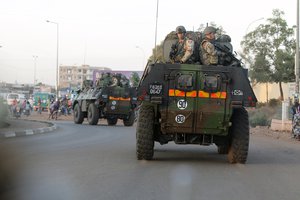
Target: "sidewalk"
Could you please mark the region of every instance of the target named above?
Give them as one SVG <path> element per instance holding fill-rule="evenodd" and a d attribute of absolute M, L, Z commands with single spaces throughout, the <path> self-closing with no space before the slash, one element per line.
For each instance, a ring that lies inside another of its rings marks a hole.
<path fill-rule="evenodd" d="M 50 132 L 56 129 L 58 127 L 49 120 L 47 122 L 47 113 L 43 113 L 40 115 L 36 113 L 32 113 L 31 115 L 27 117 L 23 115 L 18 119 L 14 119 L 9 116 L 8 117 L 6 121 L 7 126 L 0 128 L 0 138 L 8 138 L 13 137 L 24 136 L 42 133 Z"/>
<path fill-rule="evenodd" d="M 56 121 L 56 120 L 53 119 L 49 120 L 49 116 L 48 112 L 43 112 L 40 114 L 39 114 L 36 112 L 32 112 L 28 117 L 24 116 L 22 116 L 22 119 L 34 120 L 41 121 L 51 122 L 52 121 Z M 58 116 L 57 121 L 68 121 L 73 121 L 73 114 L 71 114 L 66 116 L 62 115 Z"/>

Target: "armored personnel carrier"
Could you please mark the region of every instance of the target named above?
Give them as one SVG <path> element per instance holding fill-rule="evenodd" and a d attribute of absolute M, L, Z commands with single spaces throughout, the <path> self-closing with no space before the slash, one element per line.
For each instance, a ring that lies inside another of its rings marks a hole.
<path fill-rule="evenodd" d="M 124 75 L 120 74 L 104 73 L 100 79 L 96 81 L 95 87 L 93 86 L 93 82 L 89 80 L 85 80 L 81 89 L 77 91 L 77 95 L 73 101 L 74 119 L 75 124 L 82 124 L 85 117 L 90 125 L 96 125 L 101 117 L 107 119 L 108 125 L 114 125 L 117 123 L 118 119 L 122 119 L 125 126 L 133 126 L 135 119 L 135 110 L 137 106 L 136 88 L 129 86 L 129 81 Z"/>
<path fill-rule="evenodd" d="M 138 160 L 151 160 L 154 155 L 154 145 L 156 141 L 162 145 L 172 141 L 177 144 L 216 145 L 219 154 L 227 154 L 229 163 L 245 163 L 247 159 L 249 143 L 249 127 L 247 107 L 255 107 L 257 100 L 249 82 L 247 69 L 243 68 L 241 62 L 232 55 L 230 57 L 226 65 L 205 66 L 197 62 L 193 64 L 186 64 L 170 63 L 169 56 L 172 45 L 175 41 L 174 37 L 167 36 L 163 44 L 164 61 L 160 63 L 153 63 L 146 66 L 137 91 L 138 95 L 138 99 L 141 103 L 139 110 L 139 116 L 137 120 L 136 137 L 136 155 Z M 222 41 L 219 45 L 226 45 L 227 41 Z"/>

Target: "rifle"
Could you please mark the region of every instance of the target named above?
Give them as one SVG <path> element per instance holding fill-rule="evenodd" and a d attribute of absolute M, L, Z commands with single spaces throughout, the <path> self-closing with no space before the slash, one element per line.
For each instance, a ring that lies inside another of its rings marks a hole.
<path fill-rule="evenodd" d="M 176 44 L 172 44 L 170 54 L 169 52 L 169 56 L 170 60 L 174 62 L 175 60 L 176 55 L 178 50 L 177 47 L 177 45 Z"/>
<path fill-rule="evenodd" d="M 216 49 L 220 51 L 226 55 L 224 56 L 228 56 L 232 61 L 233 64 L 233 62 L 235 63 L 240 67 L 242 66 L 240 65 L 244 63 L 240 62 L 242 61 L 238 59 L 230 52 L 230 48 L 225 45 L 220 45 L 220 44 L 216 42 L 214 43 L 213 43 Z M 233 65 L 232 63 L 231 65 Z"/>

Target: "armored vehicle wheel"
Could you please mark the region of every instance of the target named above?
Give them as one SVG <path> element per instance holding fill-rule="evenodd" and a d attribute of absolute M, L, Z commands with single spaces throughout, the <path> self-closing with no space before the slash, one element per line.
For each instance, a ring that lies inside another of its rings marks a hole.
<path fill-rule="evenodd" d="M 137 159 L 140 160 L 150 160 L 153 158 L 154 150 L 154 110 L 152 106 L 144 105 L 143 104 L 140 108 L 139 112 L 139 116 L 137 124 L 136 133 L 136 151 Z"/>
<path fill-rule="evenodd" d="M 232 125 L 229 130 L 230 138 L 230 142 L 228 154 L 228 161 L 231 163 L 240 163 L 244 164 L 246 162 L 248 153 L 249 143 L 249 127 L 248 114 L 245 108 L 234 109 L 233 114 L 231 119 Z"/>
<path fill-rule="evenodd" d="M 80 107 L 78 103 L 77 103 L 74 108 L 73 117 L 74 115 L 74 120 L 75 124 L 82 124 L 84 119 L 84 117 Z"/>
<path fill-rule="evenodd" d="M 228 146 L 218 146 L 218 153 L 221 154 L 228 154 L 228 149 L 229 151 Z"/>
<path fill-rule="evenodd" d="M 115 126 L 118 120 L 118 118 L 114 117 L 111 117 L 107 118 L 108 125 L 113 126 L 114 124 Z"/>
<path fill-rule="evenodd" d="M 132 126 L 134 123 L 135 117 L 135 113 L 133 110 L 127 119 L 123 119 L 123 122 L 124 126 Z"/>
<path fill-rule="evenodd" d="M 90 103 L 92 104 L 89 104 L 87 116 L 88 123 L 91 125 L 97 125 L 99 118 L 99 111 L 97 107 L 96 107 L 94 103 Z"/>

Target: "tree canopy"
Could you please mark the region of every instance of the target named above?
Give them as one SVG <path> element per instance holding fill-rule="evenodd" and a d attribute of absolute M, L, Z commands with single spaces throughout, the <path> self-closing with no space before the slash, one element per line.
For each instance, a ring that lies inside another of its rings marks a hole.
<path fill-rule="evenodd" d="M 272 18 L 268 18 L 266 24 L 261 24 L 253 31 L 245 35 L 243 40 L 241 43 L 243 51 L 242 56 L 245 61 L 249 64 L 249 74 L 252 82 L 263 83 L 272 82 L 279 83 L 280 97 L 283 100 L 282 82 L 290 82 L 295 80 L 294 70 L 295 40 L 293 27 L 288 27 L 286 20 L 283 20 L 284 12 L 277 9 L 275 9 L 272 14 L 273 14 Z"/>
<path fill-rule="evenodd" d="M 137 72 L 132 72 L 131 76 L 130 77 L 130 81 L 133 87 L 137 87 L 139 83 L 140 79 L 140 78 Z"/>

